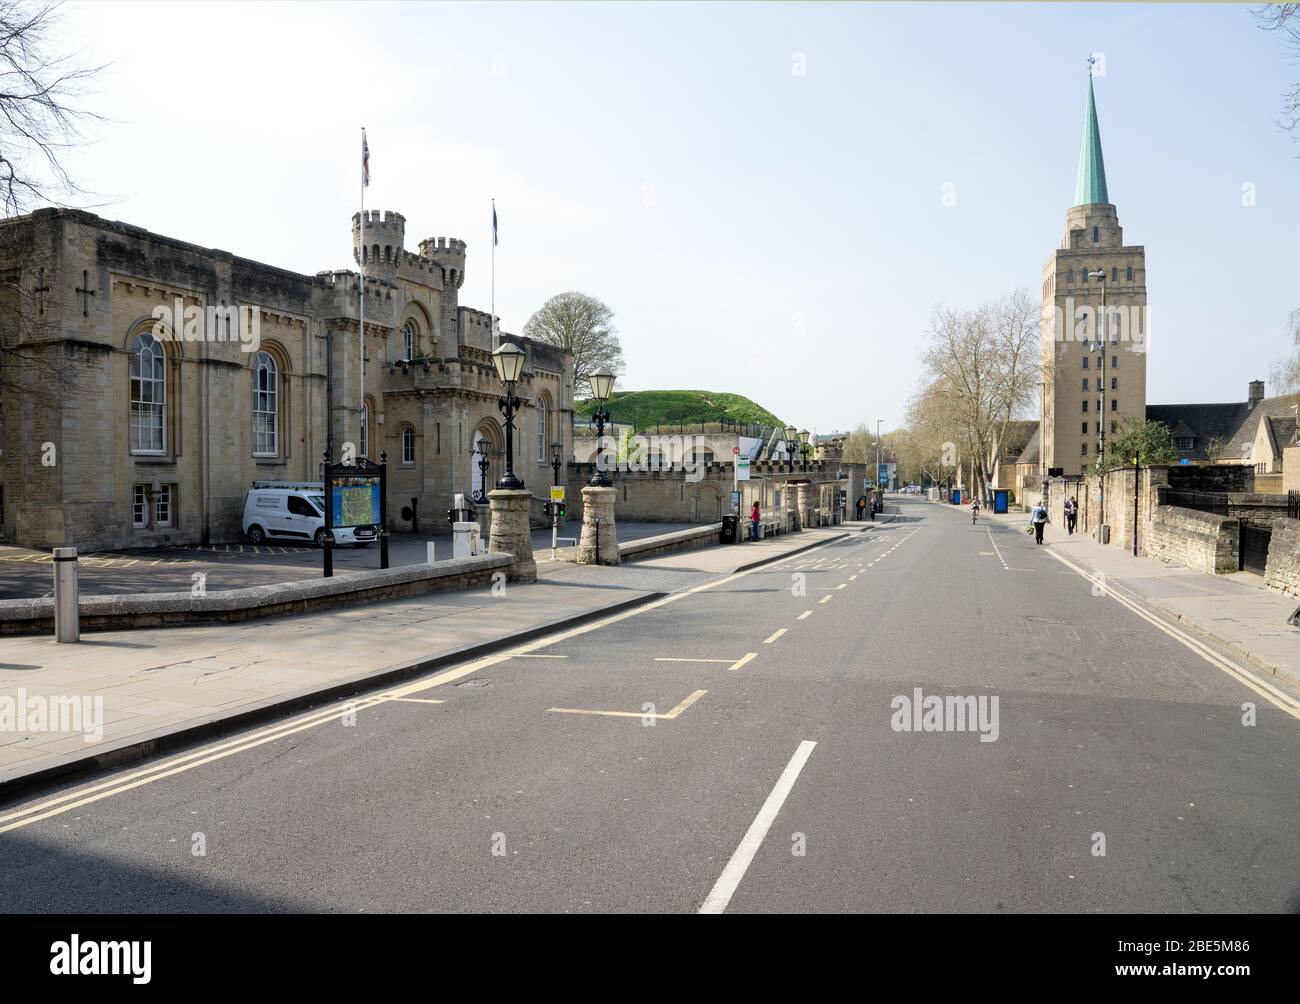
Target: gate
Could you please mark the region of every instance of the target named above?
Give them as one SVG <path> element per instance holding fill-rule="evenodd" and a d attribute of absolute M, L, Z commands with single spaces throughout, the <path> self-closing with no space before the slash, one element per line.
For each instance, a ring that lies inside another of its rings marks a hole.
<path fill-rule="evenodd" d="M 1260 527 L 1242 522 L 1240 529 L 1239 566 L 1242 570 L 1264 575 L 1271 536 L 1271 527 Z"/>

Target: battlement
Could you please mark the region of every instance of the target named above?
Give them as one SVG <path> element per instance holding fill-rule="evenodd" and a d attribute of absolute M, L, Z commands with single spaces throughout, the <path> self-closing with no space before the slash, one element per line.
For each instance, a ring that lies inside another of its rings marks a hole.
<path fill-rule="evenodd" d="M 419 244 L 421 257 L 431 258 L 437 255 L 464 255 L 467 247 L 466 241 L 455 238 L 440 237 L 423 239 Z"/>
<path fill-rule="evenodd" d="M 419 256 L 433 263 L 442 269 L 445 287 L 458 289 L 464 282 L 465 255 L 467 246 L 465 241 L 455 238 L 445 237 L 441 238 L 428 238 L 419 242 Z"/>
<path fill-rule="evenodd" d="M 365 230 L 364 235 L 365 247 L 364 264 L 367 272 L 384 271 L 391 273 L 403 253 L 405 230 L 405 218 L 399 213 L 392 211 L 369 210 L 364 213 Z M 363 260 L 361 245 L 362 213 L 352 215 L 354 260 L 361 264 Z"/>

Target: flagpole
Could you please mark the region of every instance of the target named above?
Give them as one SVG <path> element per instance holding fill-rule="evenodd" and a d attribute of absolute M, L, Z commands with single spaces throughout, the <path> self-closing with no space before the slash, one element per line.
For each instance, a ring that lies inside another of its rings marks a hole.
<path fill-rule="evenodd" d="M 364 425 L 368 417 L 365 411 L 365 274 L 364 264 L 366 260 L 364 195 L 366 184 L 365 150 L 366 146 L 365 130 L 362 126 L 363 140 L 363 167 L 360 200 L 360 240 L 361 252 L 359 266 L 361 271 L 360 284 L 359 328 L 360 332 L 360 413 L 362 422 L 361 438 L 366 439 L 367 453 L 369 448 L 367 432 Z"/>
<path fill-rule="evenodd" d="M 495 199 L 492 199 L 493 223 L 491 260 L 491 292 L 490 296 L 491 328 L 492 333 L 491 346 L 493 353 L 498 348 L 497 331 L 497 324 L 495 312 L 495 264 L 496 228 Z"/>

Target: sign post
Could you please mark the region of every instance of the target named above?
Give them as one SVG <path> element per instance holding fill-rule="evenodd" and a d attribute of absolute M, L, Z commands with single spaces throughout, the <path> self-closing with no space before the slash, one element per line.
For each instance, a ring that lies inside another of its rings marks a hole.
<path fill-rule="evenodd" d="M 380 542 L 380 569 L 389 568 L 389 535 L 386 516 L 386 452 L 381 454 L 378 465 L 366 458 L 358 458 L 355 465 L 325 464 L 325 577 L 332 576 L 333 528 L 374 526 Z"/>

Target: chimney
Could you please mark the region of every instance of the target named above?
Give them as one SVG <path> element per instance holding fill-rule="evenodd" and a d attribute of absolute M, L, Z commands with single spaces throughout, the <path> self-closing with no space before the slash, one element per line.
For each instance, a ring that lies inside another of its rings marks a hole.
<path fill-rule="evenodd" d="M 1265 383 L 1261 380 L 1250 381 L 1249 388 L 1248 404 L 1253 407 L 1265 398 Z"/>

